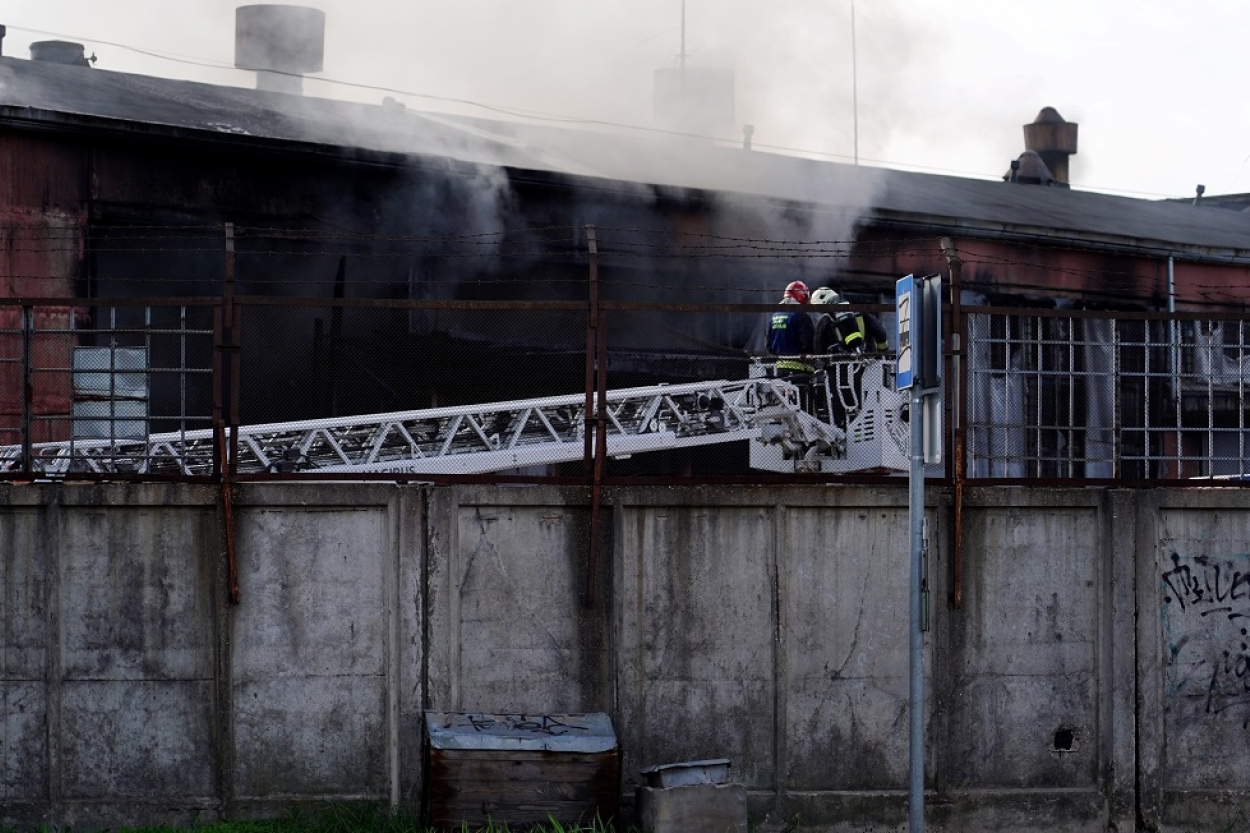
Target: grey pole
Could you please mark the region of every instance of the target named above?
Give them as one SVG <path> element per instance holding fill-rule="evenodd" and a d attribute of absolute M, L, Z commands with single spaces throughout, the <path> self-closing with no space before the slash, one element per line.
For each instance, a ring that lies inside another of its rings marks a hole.
<path fill-rule="evenodd" d="M 922 582 L 923 532 L 925 498 L 924 485 L 924 414 L 922 384 L 916 383 L 911 387 L 910 422 L 911 432 L 909 497 L 910 544 L 909 689 L 909 833 L 924 833 L 924 683 L 921 593 Z"/>

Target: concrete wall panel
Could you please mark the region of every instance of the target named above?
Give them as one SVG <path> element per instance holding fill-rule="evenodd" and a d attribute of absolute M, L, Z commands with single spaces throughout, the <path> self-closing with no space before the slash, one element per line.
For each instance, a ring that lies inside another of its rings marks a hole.
<path fill-rule="evenodd" d="M 46 515 L 28 506 L 0 512 L 0 710 L 0 805 L 16 801 L 39 803 L 49 799 L 49 752 L 47 742 L 47 708 L 48 688 L 45 683 L 50 643 L 49 605 L 55 557 L 49 550 L 47 532 L 42 523 Z"/>
<path fill-rule="evenodd" d="M 240 589 L 244 603 L 233 611 L 234 680 L 250 681 L 271 676 L 382 674 L 386 607 L 383 592 L 384 565 L 391 555 L 385 510 L 377 507 L 308 509 L 276 507 L 240 510 L 238 521 L 238 551 Z"/>
<path fill-rule="evenodd" d="M 277 496 L 273 505 L 245 505 L 237 511 L 237 544 L 241 604 L 231 611 L 234 795 L 242 799 L 276 794 L 386 796 L 391 791 L 387 782 L 388 710 L 386 665 L 391 605 L 385 592 L 395 545 L 385 506 L 294 506 Z"/>
<path fill-rule="evenodd" d="M 786 647 L 786 700 L 787 786 L 798 790 L 851 790 L 907 787 L 909 546 L 907 509 L 871 506 L 832 512 L 822 507 L 788 507 L 782 527 L 783 642 Z"/>
<path fill-rule="evenodd" d="M 542 490 L 471 486 L 463 489 L 435 489 L 430 494 L 428 546 L 428 704 L 438 710 L 484 710 L 533 713 L 611 711 L 608 617 L 612 608 L 610 513 L 606 506 L 601 524 L 595 606 L 586 608 L 590 529 L 590 516 L 582 488 Z"/>
<path fill-rule="evenodd" d="M 773 511 L 766 507 L 713 507 L 695 506 L 620 507 L 622 536 L 618 546 L 622 606 L 618 646 L 619 719 L 626 739 L 623 768 L 627 778 L 637 779 L 636 770 L 651 765 L 706 758 L 731 758 L 736 777 L 750 788 L 772 787 L 775 776 L 776 620 L 776 555 Z"/>
<path fill-rule="evenodd" d="M 964 607 L 959 612 L 943 611 L 952 629 L 951 669 L 960 706 L 947 715 L 952 746 L 946 759 L 945 776 L 954 785 L 984 788 L 1096 788 L 1099 760 L 1098 685 L 1099 598 L 1101 591 L 1101 528 L 1095 507 L 1047 506 L 1045 497 L 1038 507 L 985 508 L 965 512 L 965 541 L 977 543 L 966 548 Z"/>
<path fill-rule="evenodd" d="M 995 675 L 969 682 L 959 705 L 957 727 L 963 729 L 950 746 L 939 750 L 951 779 L 967 779 L 962 785 L 984 788 L 1097 788 L 1095 765 L 1098 755 L 1088 674 L 1023 676 Z"/>
<path fill-rule="evenodd" d="M 245 682 L 236 685 L 235 708 L 236 756 L 234 794 L 240 797 L 286 796 L 386 798 L 387 740 L 385 730 L 385 689 L 379 677 L 285 675 L 276 679 Z"/>
<path fill-rule="evenodd" d="M 390 757 L 392 800 L 419 806 L 423 787 L 423 754 L 424 710 L 426 706 L 426 605 L 427 583 L 426 532 L 426 490 L 420 487 L 398 488 L 390 505 L 391 518 L 396 544 L 396 562 L 394 583 L 395 609 L 392 625 L 388 672 L 394 682 L 387 707 L 394 710 L 392 731 L 394 735 Z"/>
<path fill-rule="evenodd" d="M 98 680 L 209 679 L 213 674 L 212 565 L 215 553 L 188 544 L 215 540 L 215 519 L 209 510 L 161 506 L 138 511 L 117 506 L 77 507 L 67 513 L 61 531 L 60 611 L 62 630 L 64 674 L 69 678 Z"/>
<path fill-rule="evenodd" d="M 579 614 L 583 604 L 590 513 L 579 507 L 532 506 L 514 507 L 476 504 L 462 505 L 456 517 L 458 542 L 454 580 L 458 589 L 455 649 L 457 674 L 461 682 L 458 708 L 471 711 L 524 712 L 578 712 L 604 706 L 599 697 L 604 665 L 602 655 L 586 644 L 583 631 L 587 626 Z"/>
<path fill-rule="evenodd" d="M 610 712 L 619 735 L 626 795 L 644 765 L 727 756 L 756 813 L 846 831 L 899 825 L 906 812 L 906 495 L 886 488 L 608 489 L 602 512 L 594 607 L 585 607 L 590 526 L 587 490 L 578 488 L 434 487 L 349 484 L 252 484 L 236 490 L 236 543 L 242 604 L 227 606 L 216 490 L 195 487 L 50 485 L 0 486 L 0 703 L 0 822 L 134 825 L 242 812 L 280 812 L 287 802 L 350 798 L 417 802 L 422 786 L 421 717 L 424 707 Z M 963 607 L 954 609 L 947 507 L 938 489 L 929 509 L 933 627 L 927 642 L 930 820 L 934 829 L 1065 830 L 1224 829 L 1250 816 L 1250 752 L 1246 748 L 1245 621 L 1250 618 L 1250 506 L 1239 489 L 1126 491 L 975 489 L 964 508 Z"/>
<path fill-rule="evenodd" d="M 789 789 L 803 791 L 862 791 L 907 789 L 909 729 L 908 720 L 908 681 L 905 675 L 889 677 L 882 680 L 815 678 L 801 681 L 788 695 L 787 723 L 788 747 L 786 782 Z"/>
<path fill-rule="evenodd" d="M 211 750 L 211 681 L 80 681 L 66 682 L 62 695 L 63 764 L 60 777 L 66 799 L 86 799 L 115 802 L 125 799 L 177 799 L 211 798 L 216 793 Z"/>
<path fill-rule="evenodd" d="M 47 550 L 47 533 L 41 524 L 42 514 L 29 509 L 0 512 L 0 680 L 27 680 L 42 679 L 48 658 L 48 608 L 52 569 L 56 561 Z"/>
<path fill-rule="evenodd" d="M 1165 789 L 1202 791 L 1250 789 L 1250 744 L 1245 743 L 1250 722 L 1250 508 L 1219 511 L 1174 507 L 1159 513 L 1157 542 L 1158 602 L 1164 664 L 1163 713 Z"/>
<path fill-rule="evenodd" d="M 47 687 L 42 681 L 34 682 L 0 682 L 0 759 L 0 804 L 11 801 L 42 802 L 48 799 L 49 779 L 47 736 Z"/>

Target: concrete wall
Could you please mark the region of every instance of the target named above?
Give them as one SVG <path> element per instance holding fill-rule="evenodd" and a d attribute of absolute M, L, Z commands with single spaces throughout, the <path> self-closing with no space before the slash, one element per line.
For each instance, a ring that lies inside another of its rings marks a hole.
<path fill-rule="evenodd" d="M 904 488 L 630 488 L 607 492 L 593 581 L 588 560 L 591 525 L 586 490 L 573 488 L 431 487 L 378 484 L 252 484 L 236 488 L 236 545 L 241 605 L 230 605 L 217 490 L 193 485 L 0 486 L 0 817 L 5 822 L 85 825 L 167 823 L 279 812 L 293 801 L 360 799 L 417 804 L 422 791 L 422 710 L 607 711 L 620 738 L 627 801 L 643 767 L 682 760 L 728 756 L 758 818 L 831 830 L 905 829 L 907 783 L 907 494 Z M 930 509 L 932 626 L 926 637 L 929 820 L 934 830 L 1218 830 L 1250 819 L 1250 494 L 1236 490 L 1147 491 L 984 489 L 965 496 L 962 607 L 952 607 L 951 513 L 944 494 L 933 489 Z"/>

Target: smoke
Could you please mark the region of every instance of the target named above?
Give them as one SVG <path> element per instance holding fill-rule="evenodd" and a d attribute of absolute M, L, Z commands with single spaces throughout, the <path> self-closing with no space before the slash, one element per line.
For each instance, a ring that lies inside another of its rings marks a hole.
<path fill-rule="evenodd" d="M 736 123 L 716 131 L 723 139 L 740 139 L 742 124 L 755 124 L 757 147 L 776 146 L 890 164 L 997 178 L 1021 149 L 1020 128 L 1043 106 L 1054 106 L 1070 121 L 1084 122 L 1081 153 L 1073 160 L 1073 187 L 1192 195 L 1194 182 L 1205 182 L 1211 194 L 1225 192 L 1250 177 L 1240 139 L 1250 127 L 1250 111 L 1229 106 L 1219 79 L 1245 76 L 1247 59 L 1237 37 L 1245 10 L 1231 0 L 1204 0 L 1180 16 L 1163 0 L 1055 0 L 1043 7 L 979 0 L 857 0 L 855 44 L 850 40 L 852 0 L 685 0 L 687 65 L 728 67 L 737 73 Z M 510 3 L 503 0 L 373 0 L 368 3 L 309 0 L 327 12 L 326 78 L 559 115 L 640 125 L 652 124 L 651 86 L 653 70 L 679 64 L 682 0 L 634 0 L 628 3 L 590 3 L 580 0 Z M 105 69 L 250 86 L 254 79 L 232 68 L 235 0 L 180 0 L 174 15 L 167 0 L 56 0 L 8 0 L 2 21 L 10 26 L 4 54 L 23 57 L 30 40 L 66 36 L 83 41 Z M 385 93 L 308 80 L 308 93 L 378 102 Z M 489 117 L 491 111 L 438 99 L 402 96 L 408 105 Z M 1172 54 L 1204 56 L 1191 62 L 1142 61 L 1142 44 L 1166 44 Z M 120 48 L 108 42 L 164 54 L 159 58 Z M 223 68 L 178 62 L 188 58 Z"/>
<path fill-rule="evenodd" d="M 387 93 L 315 80 L 319 78 L 425 94 L 398 97 L 413 109 L 434 109 L 481 117 L 509 117 L 521 111 L 647 127 L 653 126 L 653 72 L 679 65 L 683 48 L 681 0 L 639 0 L 626 4 L 590 4 L 580 0 L 551 0 L 525 4 L 475 0 L 417 3 L 395 0 L 359 4 L 341 0 L 311 0 L 326 13 L 325 72 L 306 80 L 308 94 L 377 102 Z M 782 4 L 757 0 L 685 0 L 685 65 L 734 70 L 737 83 L 736 122 L 715 127 L 720 138 L 739 139 L 743 123 L 756 126 L 755 144 L 804 149 L 851 159 L 854 154 L 850 0 L 789 0 Z M 185 0 L 173 16 L 159 0 L 131 0 L 100 9 L 98 4 L 76 0 L 48 4 L 19 0 L 9 4 L 10 55 L 21 52 L 19 26 L 36 27 L 84 38 L 105 69 L 251 86 L 252 75 L 234 70 L 234 1 L 230 0 Z M 901 30 L 892 1 L 861 2 L 857 19 L 862 45 L 860 81 L 868 87 L 906 61 L 897 41 L 881 43 L 895 53 L 884 60 L 873 53 L 874 32 Z M 221 65 L 216 69 L 159 59 L 89 39 L 93 38 Z M 499 106 L 509 113 L 482 109 L 466 102 Z M 864 131 L 882 130 L 864 122 Z"/>
<path fill-rule="evenodd" d="M 340 0 L 313 1 L 326 15 L 325 71 L 305 78 L 305 102 L 291 104 L 312 141 L 450 157 L 486 166 L 480 175 L 458 180 L 457 203 L 478 231 L 502 231 L 515 224 L 507 177 L 489 165 L 545 168 L 633 183 L 645 197 L 650 185 L 696 187 L 720 194 L 710 234 L 781 240 L 849 241 L 878 194 L 877 179 L 864 169 L 835 175 L 828 166 L 776 159 L 776 151 L 847 163 L 882 146 L 896 127 L 906 127 L 900 95 L 922 39 L 888 0 L 858 3 L 852 43 L 852 0 L 686 0 L 684 26 L 681 0 L 637 0 L 628 4 L 589 4 L 579 0 L 521 4 L 484 0 L 415 4 L 398 0 L 361 4 Z M 18 0 L 9 21 L 83 38 L 104 69 L 252 87 L 254 75 L 233 69 L 236 2 L 186 0 L 172 18 L 156 0 L 130 0 L 101 14 L 94 4 L 72 0 L 57 5 L 64 18 L 49 17 L 31 0 Z M 680 66 L 733 71 L 733 115 L 714 123 L 681 126 L 700 138 L 670 135 L 654 113 L 655 72 Z M 796 258 L 776 270 L 821 284 L 829 274 L 829 260 Z M 377 106 L 353 119 L 323 118 L 319 98 L 347 99 Z M 128 44 L 179 56 L 177 61 L 160 60 L 107 44 Z M 752 125 L 752 152 L 742 150 L 743 125 Z M 785 207 L 797 201 L 819 206 L 804 213 Z M 738 193 L 767 199 L 741 200 Z"/>

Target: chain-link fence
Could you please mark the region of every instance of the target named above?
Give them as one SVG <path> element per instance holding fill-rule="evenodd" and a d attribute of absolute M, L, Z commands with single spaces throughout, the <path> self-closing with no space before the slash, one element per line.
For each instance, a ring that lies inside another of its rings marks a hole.
<path fill-rule="evenodd" d="M 902 475 L 908 468 L 907 399 L 895 389 L 893 352 L 769 357 L 761 335 L 772 306 L 602 303 L 593 316 L 588 302 L 342 301 L 239 298 L 130 304 L 12 304 L 0 308 L 0 463 L 5 477 L 208 477 L 226 460 L 233 475 L 576 480 L 846 479 Z M 964 482 L 1007 480 L 1157 482 L 1235 480 L 1250 472 L 1246 387 L 1250 366 L 1250 321 L 1245 316 L 997 310 L 979 306 L 964 315 L 964 374 L 947 373 L 947 409 L 963 411 Z M 959 470 L 948 463 L 926 469 L 935 479 Z M 213 427 L 220 420 L 227 443 L 220 443 Z"/>
<path fill-rule="evenodd" d="M 93 228 L 85 243 L 92 256 L 89 279 L 8 276 L 14 295 L 47 287 L 63 300 L 0 300 L 0 478 L 321 477 L 616 482 L 669 481 L 823 482 L 901 477 L 909 470 L 908 401 L 895 387 L 892 280 L 849 276 L 851 304 L 783 308 L 772 303 L 792 275 L 838 274 L 820 265 L 859 254 L 923 260 L 934 241 L 791 241 L 619 228 L 559 227 L 459 236 L 343 234 L 317 230 L 226 226 Z M 1171 483 L 1239 482 L 1250 473 L 1246 401 L 1248 314 L 1105 312 L 977 306 L 949 309 L 944 401 L 945 460 L 926 467 L 927 477 L 965 482 L 1044 481 Z M 771 355 L 768 335 L 778 316 L 796 313 L 819 337 L 796 355 Z M 871 313 L 883 327 L 858 333 L 867 353 L 840 352 L 841 325 Z M 78 252 L 76 240 L 28 240 L 30 253 L 57 262 Z M 184 298 L 128 297 L 146 290 L 188 293 Z"/>
<path fill-rule="evenodd" d="M 239 298 L 130 304 L 13 304 L 1 307 L 0 348 L 0 463 L 5 477 L 214 477 L 224 459 L 233 475 L 573 480 L 847 479 L 902 475 L 908 468 L 907 399 L 894 386 L 893 352 L 770 357 L 762 339 L 769 305 L 679 305 L 603 302 L 592 316 L 589 302 L 343 301 Z M 963 411 L 964 482 L 1018 480 L 1147 482 L 1242 478 L 1250 469 L 1246 389 L 1250 363 L 1250 320 L 1243 316 L 998 310 L 979 306 L 964 314 L 964 374 L 947 373 L 947 409 Z M 945 477 L 958 466 L 928 466 L 929 477 Z"/>

